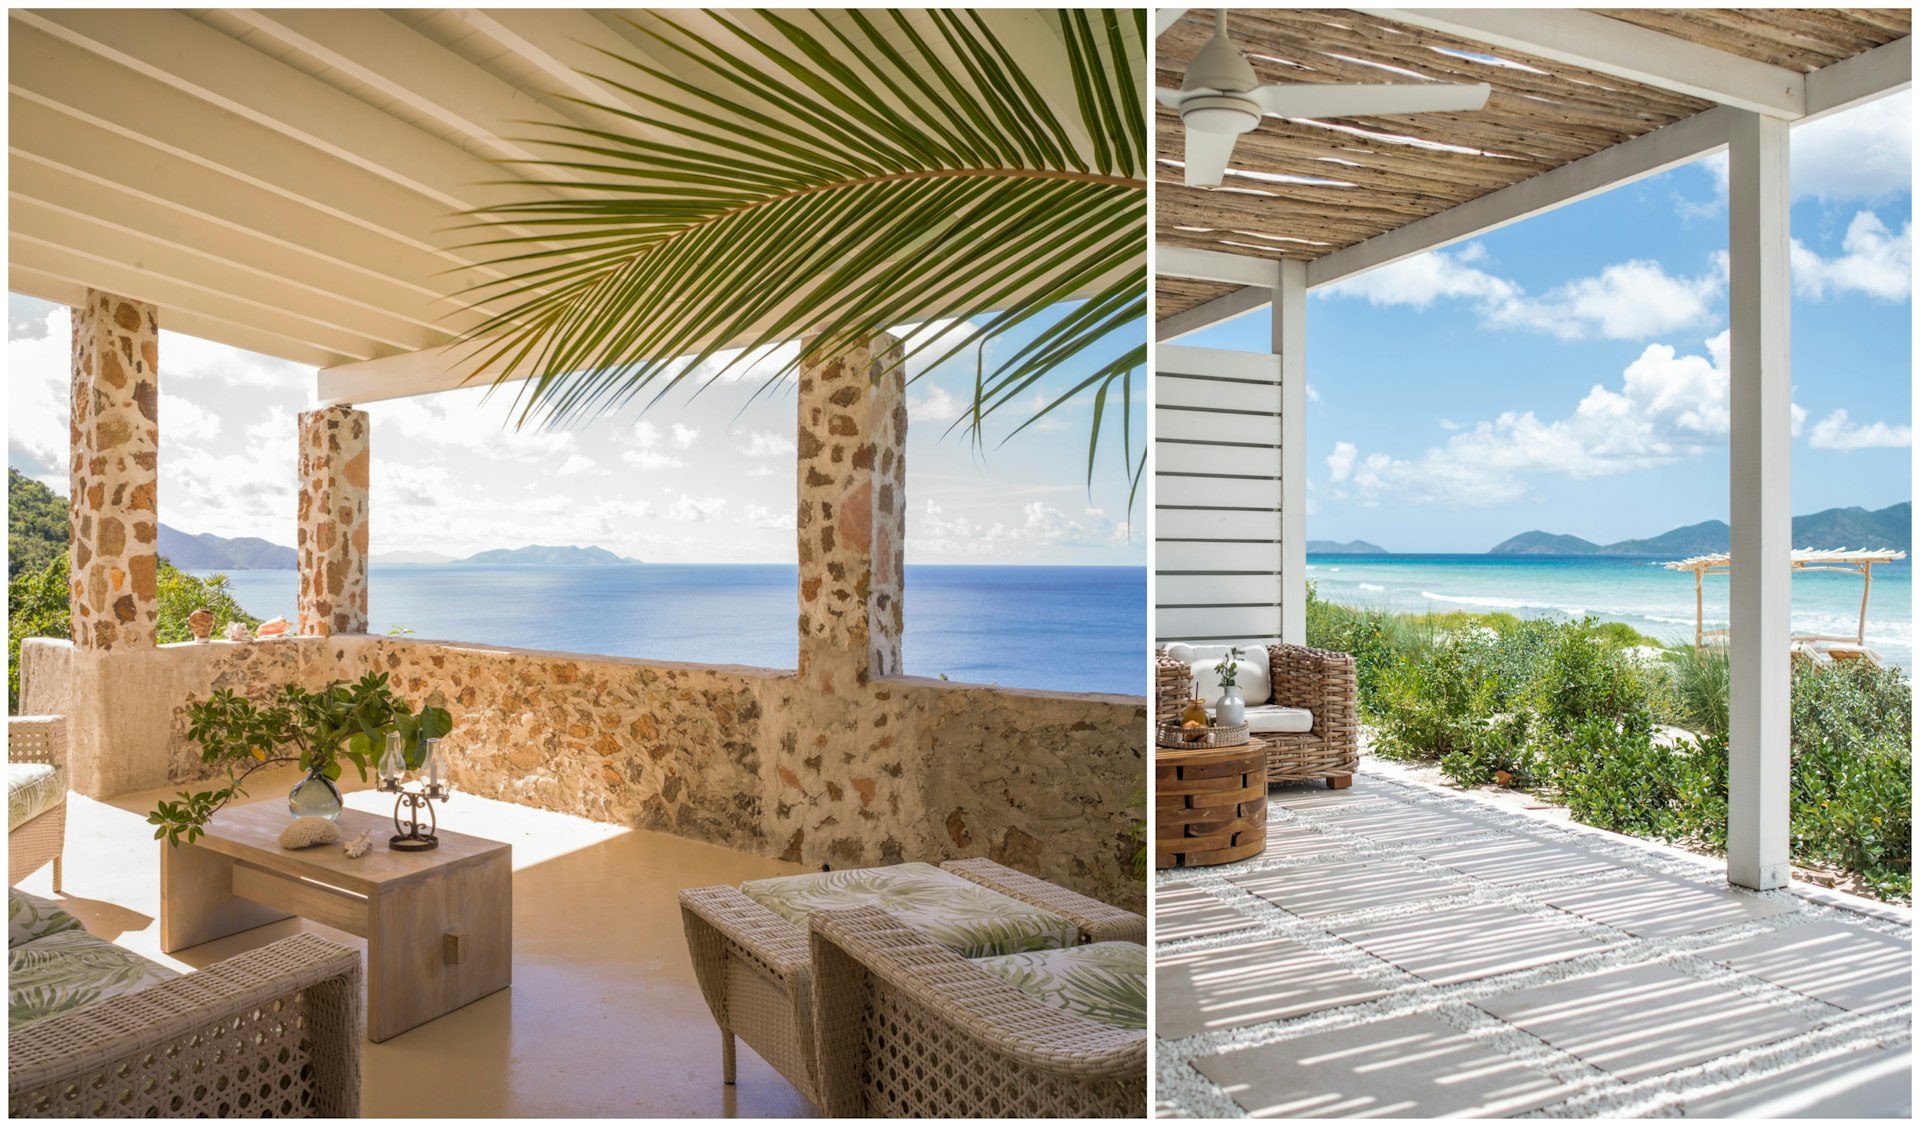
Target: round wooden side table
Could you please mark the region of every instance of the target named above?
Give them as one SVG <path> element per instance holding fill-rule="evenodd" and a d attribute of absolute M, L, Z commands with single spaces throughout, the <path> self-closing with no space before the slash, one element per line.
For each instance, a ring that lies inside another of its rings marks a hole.
<path fill-rule="evenodd" d="M 1247 859 L 1264 851 L 1267 838 L 1267 774 L 1265 744 L 1257 738 L 1243 745 L 1195 750 L 1155 747 L 1155 863 L 1157 868 L 1216 865 Z"/>

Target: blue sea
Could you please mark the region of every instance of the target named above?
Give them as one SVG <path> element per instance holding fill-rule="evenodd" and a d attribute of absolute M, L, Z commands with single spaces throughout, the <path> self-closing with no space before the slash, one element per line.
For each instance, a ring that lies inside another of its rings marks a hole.
<path fill-rule="evenodd" d="M 1641 558 L 1456 555 L 1340 555 L 1310 556 L 1307 572 L 1324 600 L 1356 606 L 1406 612 L 1449 611 L 1502 611 L 1524 618 L 1592 618 L 1626 623 L 1644 634 L 1669 642 L 1687 641 L 1693 637 L 1695 618 L 1693 575 L 1663 568 L 1660 561 Z M 1912 670 L 1911 561 L 1875 566 L 1868 605 L 1867 642 L 1886 662 Z M 1794 577 L 1792 624 L 1794 632 L 1853 635 L 1858 623 L 1863 584 L 1857 576 L 1807 571 Z M 1727 627 L 1728 578 L 1710 575 L 1705 586 L 1705 618 L 1707 629 Z"/>
<path fill-rule="evenodd" d="M 793 669 L 797 650 L 797 571 L 790 565 L 647 564 L 597 567 L 492 567 L 473 565 L 374 565 L 370 570 L 370 625 L 374 634 L 405 626 L 420 638 L 664 660 Z M 904 668 L 911 675 L 1013 687 L 1142 695 L 1145 691 L 1146 583 L 1144 568 L 909 565 L 906 569 Z M 288 569 L 226 572 L 237 601 L 255 616 L 295 618 L 296 573 Z"/>

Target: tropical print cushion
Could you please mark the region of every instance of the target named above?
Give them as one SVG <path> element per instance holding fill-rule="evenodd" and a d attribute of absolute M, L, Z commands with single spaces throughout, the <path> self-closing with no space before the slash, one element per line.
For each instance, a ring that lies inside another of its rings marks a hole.
<path fill-rule="evenodd" d="M 84 930 L 80 922 L 51 901 L 25 893 L 16 888 L 8 888 L 9 916 L 8 950 L 59 932 Z"/>
<path fill-rule="evenodd" d="M 1078 940 L 1078 927 L 1066 918 L 1012 898 L 925 863 L 908 863 L 892 866 L 763 879 L 743 883 L 740 891 L 766 908 L 802 928 L 813 911 L 857 907 L 880 907 L 905 925 L 969 958 L 1071 946 Z"/>
<path fill-rule="evenodd" d="M 177 972 L 81 930 L 59 932 L 9 950 L 9 1031 L 14 1031 L 38 1021 L 84 1008 L 179 976 Z"/>
<path fill-rule="evenodd" d="M 33 818 L 54 808 L 64 801 L 66 789 L 63 771 L 54 765 L 41 763 L 8 763 L 7 768 L 9 811 L 9 833 Z"/>
<path fill-rule="evenodd" d="M 1147 1021 L 1146 996 L 1147 964 L 1145 947 L 1136 943 L 1104 942 L 1062 949 L 977 959 L 975 964 L 1050 1007 L 1107 1025 L 1128 1029 L 1145 1029 Z"/>

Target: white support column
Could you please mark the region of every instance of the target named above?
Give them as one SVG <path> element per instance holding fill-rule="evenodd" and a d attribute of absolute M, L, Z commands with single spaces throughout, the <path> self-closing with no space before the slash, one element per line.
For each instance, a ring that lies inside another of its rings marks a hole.
<path fill-rule="evenodd" d="M 1279 284 L 1272 295 L 1272 350 L 1280 356 L 1282 401 L 1281 406 L 1281 633 L 1283 641 L 1301 646 L 1306 643 L 1305 583 L 1306 535 L 1306 322 L 1307 271 L 1305 262 L 1288 260 L 1279 262 Z"/>
<path fill-rule="evenodd" d="M 1728 877 L 1732 884 L 1759 890 L 1786 886 L 1790 873 L 1789 838 L 1790 768 L 1789 754 L 1791 497 L 1790 452 L 1791 429 L 1788 127 L 1785 120 L 1737 111 L 1730 133 L 1729 158 L 1731 372 L 1730 376 L 1731 577 Z"/>

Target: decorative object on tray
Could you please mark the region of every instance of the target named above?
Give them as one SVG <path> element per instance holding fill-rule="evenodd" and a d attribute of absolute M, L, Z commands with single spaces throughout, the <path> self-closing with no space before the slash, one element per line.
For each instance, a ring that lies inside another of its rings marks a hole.
<path fill-rule="evenodd" d="M 254 636 L 260 639 L 284 636 L 291 634 L 291 625 L 285 617 L 276 617 L 261 624 L 256 630 Z"/>
<path fill-rule="evenodd" d="M 343 760 L 353 763 L 364 780 L 375 763 L 377 745 L 389 734 L 399 735 L 404 744 L 419 745 L 450 732 L 453 720 L 445 708 L 423 704 L 417 711 L 391 691 L 386 673 L 369 673 L 356 682 L 337 680 L 316 691 L 286 684 L 261 704 L 226 689 L 215 690 L 208 699 L 188 704 L 188 738 L 200 744 L 202 762 L 226 768 L 226 785 L 212 791 L 179 792 L 177 801 L 161 801 L 146 819 L 156 827 L 155 838 L 195 841 L 208 819 L 237 796 L 245 794 L 245 779 L 267 765 L 296 764 L 306 774 L 288 797 L 292 816 L 338 817 L 340 798 L 333 782 L 341 777 Z"/>
<path fill-rule="evenodd" d="M 333 820 L 325 817 L 298 817 L 280 833 L 279 842 L 284 849 L 300 849 L 337 842 L 340 838 L 340 832 Z"/>
<path fill-rule="evenodd" d="M 1246 651 L 1234 645 L 1213 667 L 1222 691 L 1214 706 L 1215 721 L 1219 726 L 1228 727 L 1242 724 L 1245 719 L 1245 705 L 1236 684 L 1240 660 Z"/>
<path fill-rule="evenodd" d="M 215 623 L 215 617 L 211 610 L 205 606 L 199 606 L 188 617 L 187 622 L 190 633 L 196 642 L 203 643 L 209 640 Z"/>
<path fill-rule="evenodd" d="M 1186 722 L 1176 724 L 1166 720 L 1157 727 L 1157 744 L 1162 747 L 1194 749 L 1227 747 L 1245 745 L 1251 737 L 1249 724 L 1221 725 L 1217 724 L 1201 727 L 1192 727 Z"/>
<path fill-rule="evenodd" d="M 367 852 L 371 847 L 372 831 L 368 830 L 343 843 L 344 854 L 349 858 L 358 858 Z"/>
<path fill-rule="evenodd" d="M 1189 699 L 1180 717 L 1180 727 L 1188 740 L 1199 740 L 1210 723 L 1210 718 L 1206 711 L 1203 699 L 1197 693 Z"/>
<path fill-rule="evenodd" d="M 247 642 L 253 640 L 253 636 L 243 622 L 230 622 L 225 633 L 227 640 L 235 642 Z"/>
<path fill-rule="evenodd" d="M 446 774 L 446 762 L 439 750 L 440 738 L 430 737 L 423 740 L 424 751 L 414 755 L 400 732 L 392 732 L 387 736 L 387 748 L 379 763 L 379 790 L 396 795 L 394 818 L 396 832 L 389 843 L 391 849 L 408 852 L 432 850 L 438 846 L 437 822 L 432 803 L 450 801 L 452 788 Z M 410 787 L 406 775 L 418 771 L 419 778 Z M 422 824 L 421 817 L 423 807 L 428 822 Z M 403 819 L 400 811 L 404 805 L 408 815 Z"/>

